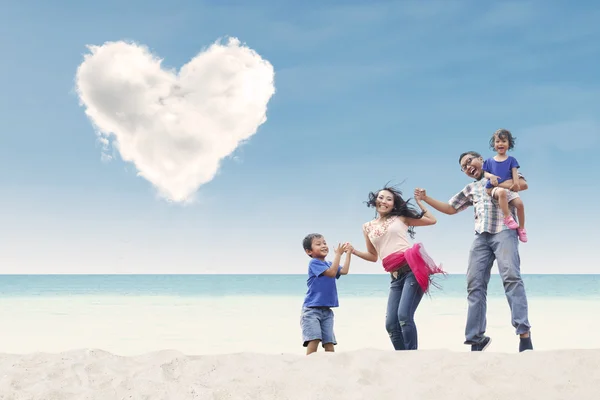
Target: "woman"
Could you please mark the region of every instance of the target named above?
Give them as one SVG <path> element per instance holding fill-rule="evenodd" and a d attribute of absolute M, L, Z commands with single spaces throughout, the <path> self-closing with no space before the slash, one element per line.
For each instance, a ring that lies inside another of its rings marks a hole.
<path fill-rule="evenodd" d="M 421 244 L 411 245 L 407 236 L 414 238 L 414 227 L 433 225 L 437 222 L 436 218 L 425 208 L 420 200 L 415 200 L 422 212 L 413 209 L 402 197 L 402 193 L 395 188 L 387 186 L 375 193 L 369 193 L 368 207 L 374 207 L 377 212 L 377 218 L 362 225 L 366 243 L 367 253 L 352 249 L 353 254 L 367 261 L 375 262 L 381 258 L 384 269 L 392 275 L 386 315 L 386 329 L 396 350 L 414 350 L 418 349 L 417 331 L 414 319 L 414 315 L 422 297 L 428 290 L 432 275 L 436 273 L 444 273 L 427 254 Z"/>

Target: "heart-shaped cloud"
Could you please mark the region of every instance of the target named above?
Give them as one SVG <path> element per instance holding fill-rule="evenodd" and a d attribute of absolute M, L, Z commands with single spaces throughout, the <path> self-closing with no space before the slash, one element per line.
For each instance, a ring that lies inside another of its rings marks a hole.
<path fill-rule="evenodd" d="M 87 46 L 92 54 L 86 54 L 76 73 L 77 93 L 104 146 L 103 159 L 111 159 L 107 152 L 111 142 L 124 161 L 133 162 L 139 174 L 155 186 L 162 197 L 177 202 L 189 202 L 199 187 L 213 179 L 223 158 L 231 155 L 241 142 L 251 137 L 266 120 L 267 104 L 275 92 L 273 67 L 253 50 L 240 44 L 238 39 L 231 37 L 225 45 L 217 41 L 182 67 L 179 73 L 161 68 L 162 60 L 153 55 L 146 47 L 121 41 L 107 42 L 101 46 Z"/>

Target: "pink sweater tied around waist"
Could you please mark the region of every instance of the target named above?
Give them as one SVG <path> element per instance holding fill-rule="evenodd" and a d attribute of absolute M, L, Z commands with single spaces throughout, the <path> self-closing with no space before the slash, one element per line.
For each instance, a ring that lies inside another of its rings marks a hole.
<path fill-rule="evenodd" d="M 405 251 L 400 251 L 390 254 L 382 260 L 383 267 L 386 271 L 391 273 L 407 263 L 414 275 L 423 292 L 428 292 L 431 281 L 431 276 L 437 273 L 446 274 L 441 267 L 437 265 L 427 253 L 421 243 L 416 243 Z"/>

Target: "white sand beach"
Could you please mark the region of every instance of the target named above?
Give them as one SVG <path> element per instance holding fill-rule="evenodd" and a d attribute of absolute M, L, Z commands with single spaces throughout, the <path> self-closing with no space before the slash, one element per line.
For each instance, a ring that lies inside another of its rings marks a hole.
<path fill-rule="evenodd" d="M 35 399 L 71 400 L 146 399 L 229 399 L 233 400 L 338 399 L 411 399 L 478 400 L 493 399 L 588 400 L 597 399 L 600 385 L 600 350 L 571 350 L 514 354 L 482 353 L 458 353 L 444 350 L 403 352 L 384 351 L 372 349 L 331 354 L 319 353 L 306 357 L 295 355 L 273 355 L 246 353 L 223 355 L 189 356 L 173 351 L 164 351 L 133 357 L 121 357 L 99 350 L 80 350 L 58 354 L 0 355 L 0 398 L 16 400 Z"/>
<path fill-rule="evenodd" d="M 347 298 L 336 312 L 336 333 L 339 343 L 334 354 L 317 353 L 306 358 L 301 342 L 299 326 L 299 299 L 294 297 L 192 298 L 74 296 L 49 298 L 4 299 L 0 312 L 0 400 L 133 399 L 303 399 L 461 399 L 577 399 L 597 399 L 600 382 L 600 321 L 597 315 L 597 302 L 591 300 L 534 298 L 530 304 L 535 352 L 517 353 L 518 340 L 510 324 L 509 308 L 504 299 L 490 299 L 488 309 L 488 334 L 493 337 L 492 345 L 483 353 L 471 353 L 463 343 L 465 300 L 456 298 L 424 300 L 416 316 L 419 332 L 419 350 L 415 352 L 393 352 L 384 328 L 385 298 Z"/>
<path fill-rule="evenodd" d="M 270 354 L 304 354 L 299 325 L 301 298 L 264 296 L 207 298 L 78 296 L 17 299 L 3 299 L 0 309 L 0 353 L 61 352 L 85 348 L 97 348 L 122 356 L 132 356 L 169 349 L 189 354 L 224 354 L 248 352 Z M 600 349 L 600 320 L 597 301 L 572 298 L 538 298 L 530 299 L 530 314 L 535 350 Z M 368 348 L 387 350 L 392 349 L 384 324 L 387 298 L 382 297 L 342 299 L 340 308 L 335 311 L 335 330 L 338 343 L 336 351 L 343 352 Z M 419 349 L 469 352 L 469 347 L 463 344 L 466 313 L 466 300 L 458 298 L 424 298 L 415 317 L 419 334 Z M 518 340 L 510 323 L 510 311 L 505 298 L 488 299 L 488 333 L 494 339 L 487 352 L 516 353 L 518 349 Z"/>

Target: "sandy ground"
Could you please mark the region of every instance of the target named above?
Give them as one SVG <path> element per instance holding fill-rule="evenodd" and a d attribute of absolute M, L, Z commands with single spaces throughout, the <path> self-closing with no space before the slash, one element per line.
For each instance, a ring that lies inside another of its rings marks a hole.
<path fill-rule="evenodd" d="M 490 299 L 488 309 L 488 333 L 494 341 L 485 353 L 469 353 L 469 347 L 462 344 L 467 301 L 458 298 L 424 299 L 416 316 L 419 333 L 419 352 L 394 352 L 384 328 L 386 298 L 347 298 L 336 312 L 336 333 L 339 343 L 334 354 L 319 353 L 305 357 L 299 327 L 300 304 L 296 297 L 237 297 L 213 299 L 161 297 L 74 297 L 4 299 L 0 308 L 0 400 L 133 399 L 376 399 L 544 399 L 597 399 L 600 386 L 600 319 L 597 312 L 597 301 L 573 298 L 565 299 L 534 298 L 529 302 L 535 352 L 517 353 L 518 339 L 510 323 L 510 312 L 505 299 Z"/>
<path fill-rule="evenodd" d="M 444 350 L 401 352 L 368 349 L 334 354 L 319 353 L 309 356 L 242 353 L 226 355 L 187 356 L 175 351 L 156 352 L 134 357 L 121 357 L 99 350 L 80 350 L 56 354 L 0 355 L 0 398 L 17 400 L 32 399 L 74 400 L 91 399 L 105 400 L 110 399 L 259 399 L 264 400 L 305 399 L 423 399 L 467 400 L 499 399 L 582 400 L 597 399 L 600 386 L 600 350 L 535 351 L 518 354 L 452 352 Z"/>
<path fill-rule="evenodd" d="M 78 297 L 74 296 L 39 299 L 4 299 L 0 308 L 0 353 L 63 352 L 77 349 L 98 348 L 119 355 L 130 356 L 168 349 L 190 354 L 223 354 L 249 352 L 267 354 L 303 354 L 299 320 L 301 299 L 290 297 L 237 297 L 214 299 L 139 297 Z M 530 318 L 535 350 L 600 349 L 600 320 L 597 301 L 570 299 L 553 299 L 535 298 L 530 301 Z M 393 349 L 384 326 L 386 298 L 348 298 L 341 301 L 341 307 L 335 311 L 335 330 L 338 341 L 337 352 L 343 352 L 368 348 L 383 350 Z M 466 313 L 466 299 L 423 299 L 416 316 L 419 336 L 419 349 L 468 352 L 470 347 L 463 345 Z M 509 308 L 505 298 L 489 300 L 487 334 L 494 339 L 487 352 L 518 353 L 518 341 L 511 323 Z"/>

